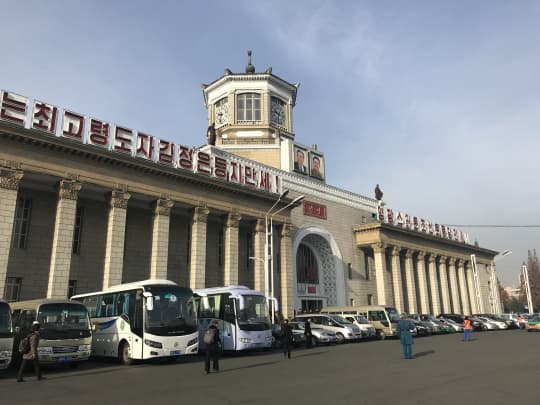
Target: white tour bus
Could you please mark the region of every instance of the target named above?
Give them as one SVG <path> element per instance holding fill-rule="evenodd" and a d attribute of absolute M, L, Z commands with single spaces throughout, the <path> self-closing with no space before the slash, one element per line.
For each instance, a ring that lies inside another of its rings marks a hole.
<path fill-rule="evenodd" d="M 81 303 L 71 300 L 38 299 L 34 300 L 14 302 L 10 303 L 15 334 L 13 345 L 13 361 L 18 362 L 21 358 L 18 348 L 20 340 L 31 334 L 33 321 L 38 321 L 40 325 L 40 338 L 37 350 L 39 355 L 40 363 L 54 364 L 59 363 L 67 364 L 74 368 L 81 362 L 89 359 L 91 350 L 92 336 L 89 318 L 87 309 Z"/>
<path fill-rule="evenodd" d="M 239 351 L 252 349 L 271 348 L 272 341 L 271 321 L 269 315 L 268 299 L 261 292 L 242 286 L 221 287 L 200 289 L 195 290 L 199 323 L 200 348 L 204 349 L 205 345 L 202 336 L 212 321 L 218 321 L 223 350 L 232 351 Z"/>
<path fill-rule="evenodd" d="M 13 335 L 11 317 L 11 310 L 9 305 L 6 301 L 0 300 L 0 369 L 6 369 L 10 363 L 12 355 L 13 341 Z"/>
<path fill-rule="evenodd" d="M 198 353 L 198 338 L 196 317 L 192 290 L 167 280 L 146 280 L 111 287 L 103 291 L 77 295 L 71 298 L 81 302 L 87 307 L 90 314 L 93 330 L 92 356 L 116 357 L 124 364 L 131 364 L 132 360 L 142 360 L 163 357 L 173 360 L 182 355 Z"/>

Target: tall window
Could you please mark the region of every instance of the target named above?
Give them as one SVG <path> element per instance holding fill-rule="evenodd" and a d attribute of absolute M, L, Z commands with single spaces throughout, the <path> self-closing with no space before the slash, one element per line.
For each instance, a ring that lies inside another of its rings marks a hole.
<path fill-rule="evenodd" d="M 224 237 L 224 233 L 223 228 L 220 228 L 218 235 L 218 263 L 220 266 L 223 265 Z"/>
<path fill-rule="evenodd" d="M 68 289 L 68 294 L 67 298 L 71 298 L 72 296 L 76 295 L 77 283 L 77 281 L 75 280 L 69 280 Z"/>
<path fill-rule="evenodd" d="M 254 257 L 253 237 L 253 233 L 247 233 L 246 236 L 246 241 L 247 247 L 246 245 L 247 255 L 247 267 L 249 270 L 251 260 L 253 260 L 250 258 Z"/>
<path fill-rule="evenodd" d="M 25 249 L 27 244 L 30 222 L 31 206 L 32 200 L 24 198 L 19 198 L 17 203 L 13 227 L 12 240 L 12 247 Z"/>
<path fill-rule="evenodd" d="M 7 277 L 5 287 L 4 296 L 7 301 L 17 301 L 20 299 L 20 295 L 22 284 L 22 278 L 18 277 Z"/>
<path fill-rule="evenodd" d="M 318 265 L 317 260 L 312 250 L 307 246 L 303 244 L 300 244 L 298 250 L 296 259 L 297 269 L 297 283 L 317 284 L 319 283 L 318 270 Z"/>
<path fill-rule="evenodd" d="M 76 212 L 74 231 L 73 240 L 72 253 L 77 255 L 80 254 L 81 235 L 82 231 L 82 224 L 84 209 L 81 207 L 77 207 Z"/>
<path fill-rule="evenodd" d="M 246 93 L 237 95 L 237 121 L 261 121 L 261 105 L 260 94 L 252 93 Z"/>
<path fill-rule="evenodd" d="M 188 223 L 187 228 L 187 235 L 186 250 L 187 254 L 186 255 L 187 259 L 187 263 L 188 267 L 190 265 L 191 249 L 191 224 Z"/>

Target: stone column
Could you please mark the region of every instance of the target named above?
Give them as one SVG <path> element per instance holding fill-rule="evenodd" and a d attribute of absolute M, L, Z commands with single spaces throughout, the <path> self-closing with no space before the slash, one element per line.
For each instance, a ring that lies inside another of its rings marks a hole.
<path fill-rule="evenodd" d="M 429 281 L 431 289 L 431 298 L 433 315 L 436 316 L 441 313 L 441 308 L 439 292 L 439 285 L 437 277 L 436 260 L 436 256 L 433 254 L 429 254 L 429 264 L 428 269 L 429 277 Z"/>
<path fill-rule="evenodd" d="M 104 265 L 103 284 L 102 288 L 106 289 L 114 285 L 122 284 L 124 254 L 125 234 L 128 202 L 130 194 L 122 190 L 113 190 L 110 194 L 110 205 L 108 217 L 107 234 Z"/>
<path fill-rule="evenodd" d="M 374 253 L 375 275 L 376 280 L 377 294 L 377 305 L 388 305 L 386 291 L 387 282 L 386 278 L 386 259 L 385 255 L 386 249 L 386 245 L 383 243 L 377 243 L 372 246 Z"/>
<path fill-rule="evenodd" d="M 194 208 L 191 227 L 190 264 L 190 288 L 195 289 L 205 288 L 206 251 L 207 220 L 209 213 L 209 209 L 205 206 L 199 206 Z"/>
<path fill-rule="evenodd" d="M 261 219 L 257 219 L 254 231 L 254 261 L 254 289 L 259 291 L 265 294 L 269 293 L 267 289 L 265 272 L 266 268 L 265 263 L 265 240 L 266 236 L 265 223 L 265 218 Z"/>
<path fill-rule="evenodd" d="M 448 271 L 450 280 L 449 279 L 452 301 L 452 309 L 453 313 L 457 314 L 461 314 L 461 309 L 457 279 L 456 264 L 455 266 L 456 258 L 450 258 L 449 263 L 449 267 Z"/>
<path fill-rule="evenodd" d="M 8 261 L 13 228 L 14 218 L 17 202 L 17 195 L 20 181 L 23 176 L 23 171 L 6 167 L 0 166 L 0 297 L 3 297 L 7 272 Z"/>
<path fill-rule="evenodd" d="M 399 313 L 404 312 L 404 307 L 403 292 L 401 272 L 400 259 L 400 247 L 393 247 L 391 252 L 392 256 L 391 263 L 392 269 L 392 281 L 394 297 L 394 305 Z"/>
<path fill-rule="evenodd" d="M 294 283 L 295 277 L 293 273 L 293 259 L 291 238 L 292 230 L 292 225 L 287 223 L 282 225 L 281 232 L 280 251 L 281 284 L 281 305 L 280 309 L 284 317 L 291 319 L 294 315 L 295 303 L 295 287 Z"/>
<path fill-rule="evenodd" d="M 465 315 L 471 315 L 471 313 L 468 298 L 466 282 L 465 278 L 464 265 L 464 260 L 458 260 L 457 266 L 458 284 L 459 282 L 460 293 L 462 308 L 462 313 Z"/>
<path fill-rule="evenodd" d="M 424 314 L 429 313 L 429 303 L 427 283 L 425 264 L 425 252 L 419 251 L 417 257 L 417 264 L 418 284 L 420 304 L 420 312 Z"/>
<path fill-rule="evenodd" d="M 472 314 L 478 314 L 479 310 L 478 309 L 477 301 L 474 286 L 474 277 L 471 263 L 467 261 L 465 270 L 468 293 L 470 304 Z"/>
<path fill-rule="evenodd" d="M 170 214 L 171 210 L 174 205 L 173 201 L 169 199 L 157 199 L 153 205 L 154 216 L 153 217 L 152 242 L 152 247 L 150 265 L 150 279 L 167 279 L 169 237 L 170 219 Z M 205 241 L 206 239 L 206 226 L 205 228 Z M 206 241 L 205 243 L 205 255 L 206 253 Z"/>
<path fill-rule="evenodd" d="M 58 197 L 56 213 L 50 265 L 47 294 L 47 298 L 58 299 L 66 299 L 68 292 L 69 278 L 72 252 L 73 246 L 73 239 L 78 193 L 82 187 L 81 183 L 75 180 L 69 180 L 65 179 L 60 181 L 58 189 Z"/>
<path fill-rule="evenodd" d="M 239 264 L 238 260 L 239 250 L 238 242 L 239 238 L 239 225 L 241 217 L 237 212 L 232 212 L 227 215 L 225 223 L 224 236 L 224 285 L 238 285 L 239 281 Z"/>
<path fill-rule="evenodd" d="M 408 249 L 407 249 L 405 253 L 405 275 L 407 290 L 407 300 L 408 306 L 407 311 L 411 314 L 417 313 L 416 290 L 414 275 L 413 260 L 412 262 L 413 251 Z"/>
<path fill-rule="evenodd" d="M 439 276 L 441 288 L 441 297 L 442 303 L 443 313 L 452 313 L 450 302 L 449 290 L 447 274 L 446 267 L 446 261 L 447 257 L 443 256 L 440 256 L 439 267 Z"/>

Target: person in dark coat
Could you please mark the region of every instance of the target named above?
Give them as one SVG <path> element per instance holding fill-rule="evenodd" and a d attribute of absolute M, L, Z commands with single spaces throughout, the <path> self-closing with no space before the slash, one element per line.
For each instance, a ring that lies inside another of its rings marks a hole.
<path fill-rule="evenodd" d="M 307 348 L 311 348 L 312 346 L 312 333 L 310 321 L 308 318 L 305 322 L 304 327 L 304 333 L 306 340 L 306 346 Z"/>
<path fill-rule="evenodd" d="M 38 321 L 34 321 L 32 325 L 32 333 L 29 337 L 30 349 L 28 353 L 23 354 L 21 364 L 19 369 L 17 378 L 17 382 L 24 382 L 23 375 L 25 369 L 28 362 L 32 363 L 34 367 L 37 379 L 40 380 L 42 379 L 37 349 L 39 344 L 40 334 L 40 325 Z"/>
<path fill-rule="evenodd" d="M 209 330 L 213 330 L 214 336 L 213 342 L 209 344 L 206 344 L 205 357 L 205 368 L 206 374 L 210 374 L 210 361 L 212 360 L 213 365 L 213 369 L 215 372 L 219 372 L 219 358 L 221 347 L 220 331 L 219 330 L 217 321 L 213 321 L 211 325 L 209 326 Z"/>
<path fill-rule="evenodd" d="M 413 337 L 411 332 L 414 328 L 414 324 L 409 320 L 408 320 L 406 316 L 402 316 L 400 321 L 398 323 L 397 328 L 397 332 L 400 339 L 403 350 L 404 358 L 407 359 L 412 359 L 412 353 Z"/>
<path fill-rule="evenodd" d="M 284 320 L 281 325 L 281 340 L 283 351 L 284 357 L 291 358 L 291 349 L 293 337 L 292 333 L 293 333 L 291 328 L 288 322 L 288 319 L 284 319 Z"/>

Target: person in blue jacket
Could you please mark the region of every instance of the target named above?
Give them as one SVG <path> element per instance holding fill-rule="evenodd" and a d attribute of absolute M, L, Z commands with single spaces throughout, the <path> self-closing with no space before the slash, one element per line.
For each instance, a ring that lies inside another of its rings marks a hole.
<path fill-rule="evenodd" d="M 414 330 L 414 324 L 409 320 L 408 320 L 406 315 L 402 315 L 401 319 L 398 323 L 397 328 L 397 332 L 400 339 L 403 350 L 404 358 L 407 359 L 412 359 L 412 349 L 413 341 L 412 330 Z"/>

